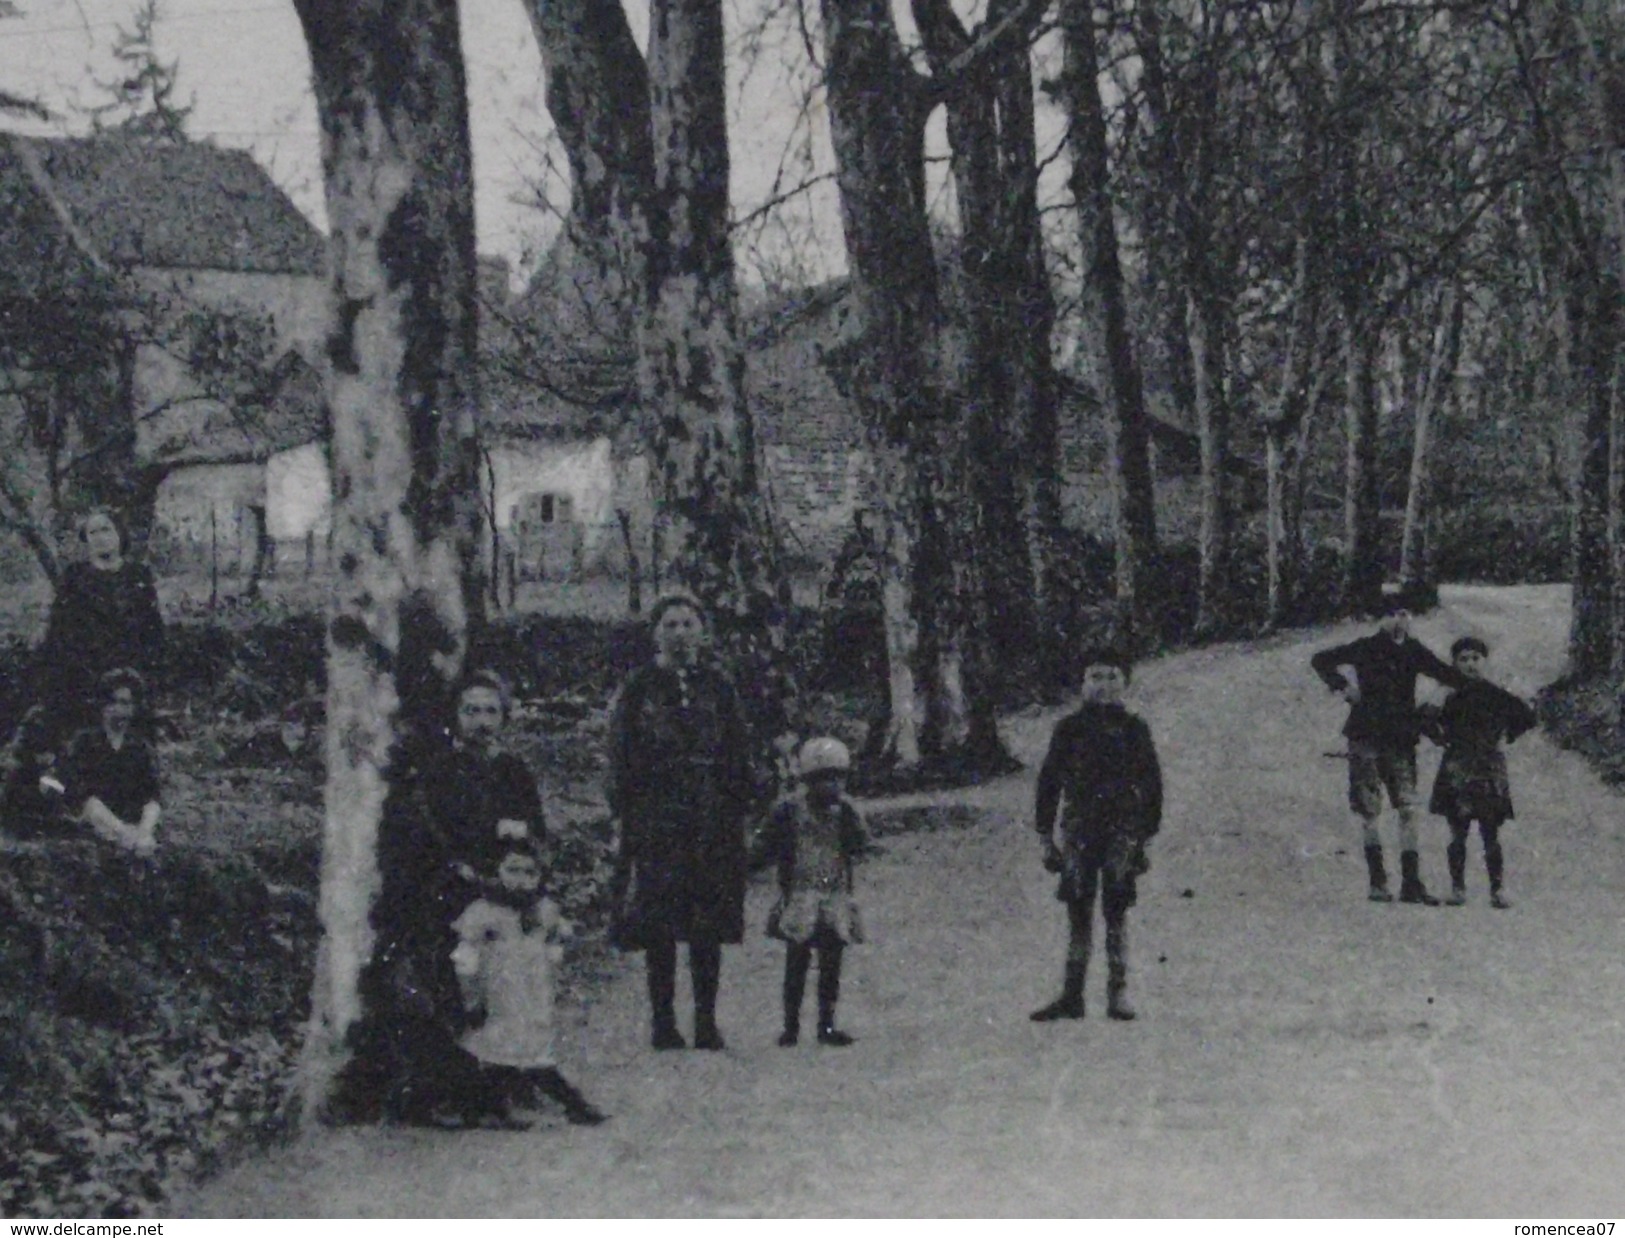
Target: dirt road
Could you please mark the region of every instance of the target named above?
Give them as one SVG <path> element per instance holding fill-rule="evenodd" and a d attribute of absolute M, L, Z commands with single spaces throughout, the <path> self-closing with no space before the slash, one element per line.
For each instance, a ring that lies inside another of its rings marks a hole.
<path fill-rule="evenodd" d="M 351 1129 L 241 1168 L 179 1205 L 178 1216 L 940 1215 L 1219 1216 L 1223 1215 L 1617 1217 L 1625 1208 L 1625 804 L 1536 733 L 1510 754 L 1518 819 L 1505 830 L 1512 911 L 1489 909 L 1476 838 L 1469 859 L 1469 906 L 1457 909 L 1368 904 L 1357 835 L 1344 807 L 1344 765 L 1331 758 L 1344 709 L 1308 671 L 1308 652 L 1354 628 L 1174 656 L 1143 667 L 1130 702 L 1151 721 L 1165 761 L 1169 810 L 1131 925 L 1136 1024 L 1105 1021 L 1100 960 L 1089 978 L 1090 1016 L 1081 1024 L 1033 1026 L 1025 1015 L 1056 988 L 1066 930 L 1030 829 L 1031 772 L 949 799 L 977 811 L 941 814 L 943 829 L 890 836 L 859 878 L 874 943 L 851 951 L 841 1021 L 860 1038 L 851 1049 L 777 1048 L 780 946 L 759 936 L 770 891 L 752 890 L 750 941 L 728 953 L 720 1015 L 727 1053 L 650 1053 L 635 960 L 576 1016 L 564 1049 L 565 1068 L 615 1117 L 606 1127 L 506 1134 Z M 1490 638 L 1492 676 L 1527 693 L 1559 671 L 1567 608 L 1561 589 L 1462 590 L 1417 628 L 1438 650 L 1469 629 Z M 1010 740 L 1030 764 L 1041 754 L 1054 714 L 1011 721 Z M 1444 886 L 1444 824 L 1427 820 L 1423 875 Z M 1429 783 L 1437 755 L 1424 744 L 1423 773 Z"/>

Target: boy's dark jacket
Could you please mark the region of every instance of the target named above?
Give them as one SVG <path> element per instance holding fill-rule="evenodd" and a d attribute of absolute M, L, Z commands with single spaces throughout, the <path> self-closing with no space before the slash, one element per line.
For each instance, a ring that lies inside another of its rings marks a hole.
<path fill-rule="evenodd" d="M 779 887 L 786 892 L 790 891 L 796 868 L 796 850 L 799 816 L 805 805 L 805 789 L 800 789 L 777 801 L 760 830 L 753 849 L 752 868 L 761 868 L 771 864 L 776 867 Z M 867 835 L 860 813 L 847 797 L 842 796 L 836 805 L 838 840 L 841 855 L 845 863 L 848 889 L 852 883 L 852 863 L 867 849 Z"/>
<path fill-rule="evenodd" d="M 1063 796 L 1065 804 L 1063 822 L 1068 842 L 1075 847 L 1121 839 L 1142 844 L 1160 829 L 1163 791 L 1160 767 L 1148 724 L 1121 705 L 1087 703 L 1057 724 L 1037 781 L 1037 829 L 1042 836 L 1050 837 Z"/>
<path fill-rule="evenodd" d="M 1421 729 L 1415 702 L 1416 679 L 1423 674 L 1446 686 L 1459 689 L 1467 682 L 1465 677 L 1411 635 L 1398 642 L 1381 632 L 1314 653 L 1310 665 L 1328 687 L 1337 692 L 1347 686 L 1346 678 L 1337 668 L 1346 664 L 1353 667 L 1358 678 L 1359 699 L 1351 708 L 1342 732 L 1347 738 L 1414 746 Z"/>

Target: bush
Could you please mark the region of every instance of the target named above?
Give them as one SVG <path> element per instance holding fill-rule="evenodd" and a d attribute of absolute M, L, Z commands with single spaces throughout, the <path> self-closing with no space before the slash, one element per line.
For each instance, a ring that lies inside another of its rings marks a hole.
<path fill-rule="evenodd" d="M 1569 510 L 1566 505 L 1535 507 L 1492 506 L 1487 504 L 1441 512 L 1433 526 L 1431 564 L 1436 580 L 1493 584 L 1552 583 L 1570 580 L 1572 571 Z"/>
<path fill-rule="evenodd" d="M 1059 634 L 1065 648 L 1078 648 L 1110 638 L 1111 598 L 1115 590 L 1113 554 L 1110 544 L 1083 534 L 1073 536 L 1080 557 L 1065 579 L 1066 592 L 1057 596 L 1063 607 Z M 1196 640 L 1200 562 L 1199 548 L 1190 544 L 1164 544 L 1148 566 L 1143 584 L 1149 612 L 1159 617 L 1158 639 L 1166 647 L 1178 647 Z M 1234 609 L 1220 629 L 1203 635 L 1206 640 L 1246 635 L 1259 629 L 1266 619 L 1268 594 L 1267 548 L 1261 528 L 1252 525 L 1238 533 L 1232 560 Z M 1282 618 L 1286 626 L 1302 626 L 1326 621 L 1338 614 L 1342 569 L 1339 546 L 1333 541 L 1311 545 L 1295 603 Z"/>

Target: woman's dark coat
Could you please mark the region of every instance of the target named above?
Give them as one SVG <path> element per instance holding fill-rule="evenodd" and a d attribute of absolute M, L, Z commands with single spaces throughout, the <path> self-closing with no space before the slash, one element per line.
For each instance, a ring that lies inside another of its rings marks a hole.
<path fill-rule="evenodd" d="M 746 826 L 757 806 L 747 727 L 735 688 L 719 671 L 702 665 L 683 671 L 652 665 L 633 672 L 616 702 L 610 733 L 609 805 L 620 821 L 621 861 L 629 873 L 617 940 L 627 948 L 639 948 L 660 937 L 707 945 L 742 941 L 747 863 Z"/>

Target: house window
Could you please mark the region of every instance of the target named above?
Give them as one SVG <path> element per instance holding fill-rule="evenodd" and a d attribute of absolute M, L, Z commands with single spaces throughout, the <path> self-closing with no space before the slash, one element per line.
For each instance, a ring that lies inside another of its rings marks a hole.
<path fill-rule="evenodd" d="M 573 500 L 571 495 L 549 493 L 544 493 L 533 497 L 533 510 L 539 523 L 544 525 L 553 524 L 566 524 L 573 521 Z"/>

